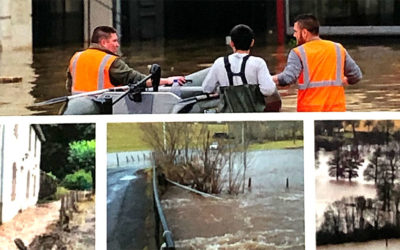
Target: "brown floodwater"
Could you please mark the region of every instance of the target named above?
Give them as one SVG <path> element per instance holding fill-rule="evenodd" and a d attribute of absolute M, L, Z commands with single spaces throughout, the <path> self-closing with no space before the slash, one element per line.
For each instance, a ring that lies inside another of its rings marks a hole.
<path fill-rule="evenodd" d="M 19 76 L 23 78 L 21 83 L 0 83 L 0 115 L 37 115 L 41 114 L 50 115 L 56 114 L 61 105 L 53 105 L 38 107 L 30 107 L 34 103 L 66 95 L 65 84 L 65 74 L 69 59 L 75 51 L 81 49 L 81 45 L 72 45 L 68 46 L 36 49 L 32 51 L 22 51 L 0 52 L 0 76 Z M 347 107 L 349 111 L 400 111 L 400 43 L 394 39 L 372 38 L 355 38 L 340 41 L 348 50 L 350 54 L 360 66 L 364 75 L 363 80 L 357 84 L 346 88 Z M 130 66 L 143 73 L 148 73 L 147 65 L 157 63 L 162 66 L 162 76 L 185 75 L 210 66 L 217 57 L 231 53 L 231 49 L 224 44 L 225 37 L 202 40 L 187 40 L 152 42 L 142 42 L 122 45 L 121 49 L 124 58 Z M 271 72 L 280 72 L 285 65 L 290 46 L 278 46 L 256 41 L 252 54 L 265 59 Z M 282 112 L 296 112 L 296 89 L 293 85 L 290 89 L 280 90 L 283 102 Z"/>
<path fill-rule="evenodd" d="M 315 204 L 316 209 L 317 231 L 323 222 L 324 217 L 324 213 L 329 206 L 331 204 L 335 201 L 340 200 L 344 197 L 348 197 L 352 196 L 354 197 L 362 195 L 367 198 L 376 198 L 376 188 L 372 181 L 365 181 L 363 178 L 363 173 L 369 162 L 366 158 L 359 170 L 358 171 L 358 177 L 354 178 L 350 184 L 347 180 L 342 180 L 336 181 L 336 179 L 329 176 L 329 167 L 328 162 L 333 156 L 333 152 L 318 151 L 318 160 L 319 164 L 315 174 L 316 206 Z"/>
<path fill-rule="evenodd" d="M 205 198 L 174 186 L 169 188 L 162 198 L 162 204 L 169 228 L 174 238 L 177 249 L 271 249 L 291 249 L 296 250 L 305 249 L 304 218 L 304 198 L 303 149 L 294 149 L 292 150 L 276 150 L 254 151 L 249 154 L 250 164 L 246 176 L 252 179 L 251 189 L 242 194 L 237 195 L 219 194 L 220 200 Z M 290 188 L 285 188 L 287 178 L 290 182 Z"/>

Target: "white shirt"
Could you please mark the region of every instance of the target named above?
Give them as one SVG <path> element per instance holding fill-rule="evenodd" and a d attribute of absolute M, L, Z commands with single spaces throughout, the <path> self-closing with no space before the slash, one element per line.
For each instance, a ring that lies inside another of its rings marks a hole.
<path fill-rule="evenodd" d="M 269 96 L 273 94 L 276 89 L 276 85 L 273 81 L 268 69 L 265 61 L 261 57 L 250 56 L 246 64 L 245 70 L 245 74 L 248 84 L 259 84 L 261 93 L 265 96 Z M 216 91 L 217 87 L 222 86 L 229 86 L 229 81 L 225 67 L 224 62 L 224 57 L 219 57 L 221 58 L 216 59 L 210 70 L 204 80 L 202 84 L 203 92 L 208 93 L 212 93 Z M 240 53 L 235 53 L 228 56 L 228 59 L 231 65 L 231 70 L 234 74 L 240 72 L 241 67 L 243 58 L 248 54 Z M 242 85 L 243 83 L 240 76 L 233 76 L 233 85 Z"/>

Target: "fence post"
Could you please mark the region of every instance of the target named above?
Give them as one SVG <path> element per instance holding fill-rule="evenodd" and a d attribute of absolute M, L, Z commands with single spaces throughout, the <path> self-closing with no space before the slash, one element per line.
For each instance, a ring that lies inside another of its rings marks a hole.
<path fill-rule="evenodd" d="M 64 197 L 65 197 L 64 195 L 61 199 L 61 204 L 59 217 L 60 225 L 61 227 L 63 223 L 64 214 L 64 210 L 65 202 Z"/>

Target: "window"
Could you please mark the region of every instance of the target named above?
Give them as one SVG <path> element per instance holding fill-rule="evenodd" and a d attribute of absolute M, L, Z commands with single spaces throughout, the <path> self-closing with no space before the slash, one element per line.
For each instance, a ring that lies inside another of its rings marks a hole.
<path fill-rule="evenodd" d="M 32 127 L 30 127 L 29 130 L 29 138 L 28 147 L 28 151 L 31 151 L 31 143 L 32 131 Z"/>
<path fill-rule="evenodd" d="M 17 140 L 18 138 L 18 124 L 15 124 L 14 127 L 14 135 Z"/>
<path fill-rule="evenodd" d="M 30 182 L 30 172 L 28 169 L 27 176 L 27 187 L 26 194 L 26 198 L 29 198 Z"/>
<path fill-rule="evenodd" d="M 13 163 L 12 176 L 12 185 L 11 200 L 14 201 L 16 197 L 16 183 L 17 167 L 15 162 Z"/>
<path fill-rule="evenodd" d="M 36 157 L 37 148 L 37 144 L 38 138 L 36 134 L 35 134 L 34 149 L 34 157 Z"/>
<path fill-rule="evenodd" d="M 33 186 L 33 198 L 35 196 L 36 192 L 36 175 L 33 175 L 33 183 L 34 181 Z"/>

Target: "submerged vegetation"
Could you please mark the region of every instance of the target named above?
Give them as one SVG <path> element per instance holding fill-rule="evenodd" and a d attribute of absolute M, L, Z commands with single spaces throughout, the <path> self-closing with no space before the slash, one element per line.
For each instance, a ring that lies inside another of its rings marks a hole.
<path fill-rule="evenodd" d="M 223 192 L 234 194 L 244 192 L 246 179 L 246 172 L 252 160 L 248 153 L 253 145 L 264 145 L 268 142 L 275 141 L 284 141 L 284 147 L 302 147 L 302 122 L 233 122 L 220 124 L 216 123 L 144 123 L 140 124 L 144 142 L 152 148 L 156 164 L 162 176 L 168 179 L 191 187 L 203 192 L 217 194 Z"/>
<path fill-rule="evenodd" d="M 381 239 L 400 238 L 400 185 L 399 181 L 400 153 L 400 145 L 399 141 L 400 129 L 396 127 L 394 121 L 322 121 L 316 123 L 316 150 L 324 149 L 328 151 L 333 151 L 333 157 L 328 161 L 329 169 L 329 175 L 338 181 L 342 179 L 350 182 L 357 177 L 359 168 L 364 161 L 369 161 L 361 177 L 366 180 L 372 182 L 376 190 L 376 198 L 372 199 L 363 196 L 351 197 L 345 197 L 330 204 L 324 213 L 323 221 L 317 232 L 317 245 L 328 244 L 335 244 L 347 242 L 357 242 Z"/>

